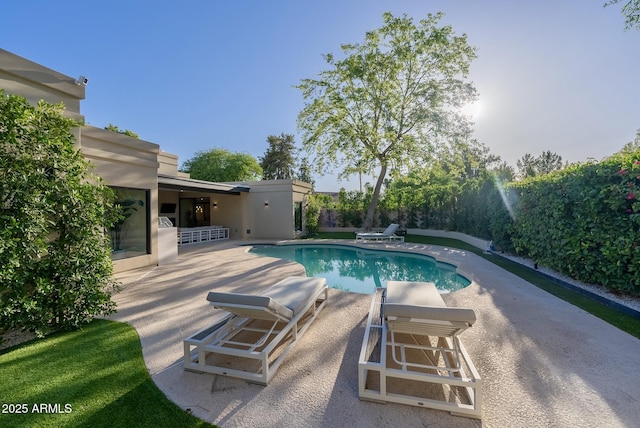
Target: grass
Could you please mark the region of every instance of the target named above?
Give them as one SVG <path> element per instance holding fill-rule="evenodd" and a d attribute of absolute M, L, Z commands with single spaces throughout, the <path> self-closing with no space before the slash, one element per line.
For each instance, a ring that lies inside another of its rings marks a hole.
<path fill-rule="evenodd" d="M 540 273 L 500 256 L 488 254 L 474 246 L 462 241 L 450 238 L 434 237 L 418 235 L 407 235 L 404 241 L 409 242 L 451 247 L 464 250 L 475 254 L 518 276 L 555 296 L 560 298 L 578 307 L 636 337 L 640 339 L 640 323 L 637 318 L 619 311 L 594 299 L 564 287 Z M 318 239 L 354 239 L 353 232 L 330 232 L 317 234 Z"/>
<path fill-rule="evenodd" d="M 3 428 L 14 427 L 167 427 L 210 427 L 213 426 L 185 412 L 166 398 L 153 382 L 146 369 L 142 355 L 140 341 L 136 331 L 127 324 L 105 320 L 95 320 L 79 331 L 60 333 L 0 351 L 0 360 L 2 409 L 0 413 L 0 424 Z M 16 414 L 16 410 L 24 410 L 23 414 Z"/>

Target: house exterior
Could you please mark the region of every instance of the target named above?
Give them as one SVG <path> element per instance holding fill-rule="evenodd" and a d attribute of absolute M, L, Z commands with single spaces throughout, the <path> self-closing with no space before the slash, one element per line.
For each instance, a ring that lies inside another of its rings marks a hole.
<path fill-rule="evenodd" d="M 230 183 L 214 183 L 191 179 L 189 175 L 178 171 L 178 156 L 162 151 L 157 144 L 92 126 L 82 126 L 74 130 L 77 145 L 83 154 L 95 167 L 94 171 L 114 190 L 127 218 L 117 230 L 111 231 L 112 237 L 114 271 L 119 272 L 160 263 L 159 217 L 166 217 L 180 231 L 208 229 L 214 226 L 224 228 L 226 238 L 259 238 L 292 239 L 302 234 L 304 229 L 303 212 L 307 196 L 312 190 L 311 185 L 297 180 L 276 180 Z M 34 105 L 42 99 L 50 103 L 64 103 L 68 117 L 84 122 L 79 103 L 85 98 L 86 80 L 67 76 L 4 50 L 0 49 L 0 88 L 11 94 L 23 96 Z"/>

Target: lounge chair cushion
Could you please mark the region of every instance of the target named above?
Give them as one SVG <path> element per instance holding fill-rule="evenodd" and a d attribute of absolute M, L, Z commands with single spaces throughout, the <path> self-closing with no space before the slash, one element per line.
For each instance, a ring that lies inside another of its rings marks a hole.
<path fill-rule="evenodd" d="M 249 311 L 239 308 L 234 308 L 234 306 L 245 306 L 268 309 L 270 311 L 288 319 L 293 318 L 293 311 L 271 298 L 267 296 L 236 293 L 209 292 L 207 298 L 214 307 L 225 309 L 238 315 L 250 316 L 254 311 Z M 256 314 L 255 318 L 263 318 Z"/>
<path fill-rule="evenodd" d="M 384 235 L 390 235 L 396 232 L 396 231 L 399 227 L 399 224 L 395 224 L 391 223 L 382 233 Z"/>
<path fill-rule="evenodd" d="M 441 321 L 460 322 L 464 322 L 472 325 L 476 320 L 475 312 L 471 309 L 465 308 L 451 308 L 447 307 L 439 293 L 434 283 L 399 281 L 389 281 L 387 285 L 386 300 L 383 307 L 384 317 L 411 318 Z"/>
<path fill-rule="evenodd" d="M 400 224 L 390 224 L 384 231 L 380 233 L 372 232 L 357 233 L 358 238 L 359 237 L 381 237 L 392 236 L 398 228 Z"/>
<path fill-rule="evenodd" d="M 322 278 L 294 277 L 288 277 L 263 291 L 257 295 L 237 293 L 213 292 L 209 292 L 207 298 L 214 306 L 229 309 L 228 305 L 241 305 L 252 306 L 260 308 L 265 308 L 286 318 L 291 319 L 307 306 L 310 299 L 314 299 L 326 285 L 326 280 Z"/>

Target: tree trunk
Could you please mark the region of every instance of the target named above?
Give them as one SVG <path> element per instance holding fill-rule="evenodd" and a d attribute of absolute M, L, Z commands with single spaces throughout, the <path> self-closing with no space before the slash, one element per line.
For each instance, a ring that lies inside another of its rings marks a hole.
<path fill-rule="evenodd" d="M 373 219 L 376 207 L 378 202 L 382 184 L 386 175 L 387 167 L 387 162 L 381 162 L 381 170 L 374 189 L 371 200 L 364 223 L 364 230 L 369 232 L 372 228 Z"/>

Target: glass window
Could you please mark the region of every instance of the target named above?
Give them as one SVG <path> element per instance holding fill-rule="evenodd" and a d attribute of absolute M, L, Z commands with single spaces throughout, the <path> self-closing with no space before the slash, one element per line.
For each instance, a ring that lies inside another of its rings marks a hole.
<path fill-rule="evenodd" d="M 302 202 L 294 202 L 294 223 L 295 231 L 302 231 L 303 224 L 302 219 Z"/>
<path fill-rule="evenodd" d="M 116 187 L 112 187 L 116 195 L 116 205 L 120 210 L 122 214 L 122 219 L 110 230 L 110 234 L 112 246 L 112 257 L 114 260 L 144 255 L 150 253 L 150 194 L 148 190 L 126 188 Z"/>

